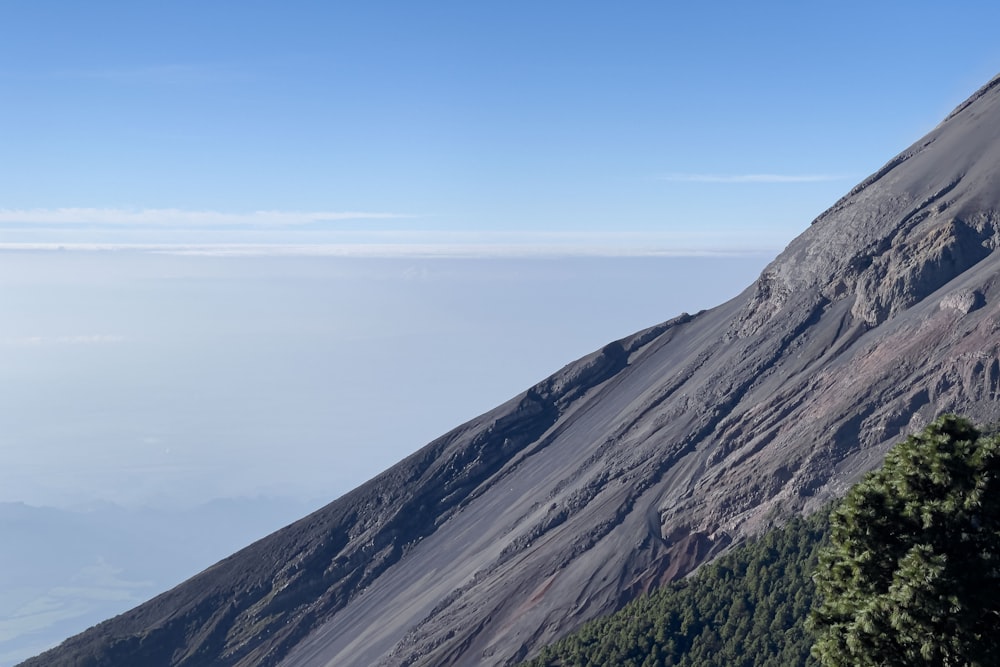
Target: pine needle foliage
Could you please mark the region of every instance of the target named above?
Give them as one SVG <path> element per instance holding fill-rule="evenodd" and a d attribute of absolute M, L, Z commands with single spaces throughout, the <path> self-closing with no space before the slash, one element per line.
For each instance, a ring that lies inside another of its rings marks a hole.
<path fill-rule="evenodd" d="M 818 602 L 807 624 L 819 636 L 813 653 L 825 667 L 984 666 L 998 664 L 1000 653 L 1000 438 L 984 435 L 964 419 L 947 414 L 890 450 L 881 469 L 869 473 L 831 513 L 831 544 L 821 554 L 816 575 Z"/>
<path fill-rule="evenodd" d="M 733 550 L 686 580 L 678 582 L 633 601 L 616 614 L 588 623 L 580 631 L 543 650 L 538 657 L 527 664 L 531 667 L 716 667 L 777 667 L 817 665 L 809 653 L 814 638 L 803 626 L 813 601 L 814 586 L 811 577 L 827 527 L 827 512 L 820 512 L 807 519 L 797 518 L 750 543 Z"/>

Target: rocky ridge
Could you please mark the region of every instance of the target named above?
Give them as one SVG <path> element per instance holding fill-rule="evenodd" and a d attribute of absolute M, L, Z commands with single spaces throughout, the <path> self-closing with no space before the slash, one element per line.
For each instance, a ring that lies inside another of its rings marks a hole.
<path fill-rule="evenodd" d="M 709 311 L 680 317 L 604 347 L 492 411 L 448 433 L 363 486 L 153 600 L 70 640 L 25 665 L 110 664 L 231 665 L 511 665 L 590 618 L 614 610 L 642 591 L 689 572 L 730 545 L 794 512 L 807 512 L 843 492 L 860 474 L 878 464 L 890 444 L 945 411 L 958 411 L 979 422 L 996 422 L 1000 372 L 1000 261 L 996 255 L 1000 214 L 1000 77 L 990 82 L 928 134 L 842 198 L 786 249 L 742 295 Z"/>

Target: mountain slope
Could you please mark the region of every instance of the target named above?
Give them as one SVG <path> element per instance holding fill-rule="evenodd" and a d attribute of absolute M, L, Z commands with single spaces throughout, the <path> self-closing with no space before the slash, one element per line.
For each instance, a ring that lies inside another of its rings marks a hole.
<path fill-rule="evenodd" d="M 682 575 L 782 515 L 813 509 L 843 492 L 862 472 L 875 466 L 893 441 L 944 411 L 960 412 L 979 422 L 994 421 L 1000 378 L 1000 262 L 993 252 L 1000 240 L 1000 77 L 989 83 L 927 135 L 841 199 L 783 252 L 742 295 L 710 311 L 680 317 L 617 342 L 573 364 L 509 402 L 445 435 L 353 492 L 216 565 L 186 583 L 26 664 L 322 665 L 511 664 L 596 615 L 615 610 L 638 593 Z"/>

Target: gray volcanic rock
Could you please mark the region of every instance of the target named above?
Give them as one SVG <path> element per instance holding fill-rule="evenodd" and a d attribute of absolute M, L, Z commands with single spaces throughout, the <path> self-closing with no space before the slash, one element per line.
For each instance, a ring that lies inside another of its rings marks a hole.
<path fill-rule="evenodd" d="M 653 586 L 687 573 L 722 550 L 790 514 L 818 508 L 880 462 L 890 444 L 948 410 L 982 421 L 996 421 L 1000 374 L 1000 260 L 994 252 L 1000 238 L 1000 77 L 984 87 L 927 135 L 841 199 L 783 252 L 742 295 L 710 311 L 683 316 L 616 342 L 572 365 L 489 413 L 461 426 L 332 504 L 247 548 L 174 589 L 61 645 L 27 665 L 105 664 L 342 666 L 351 665 L 510 665 L 595 616 L 609 612 Z"/>

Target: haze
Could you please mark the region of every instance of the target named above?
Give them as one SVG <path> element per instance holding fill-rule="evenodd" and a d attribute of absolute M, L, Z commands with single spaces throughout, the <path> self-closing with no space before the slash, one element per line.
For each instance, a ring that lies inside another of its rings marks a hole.
<path fill-rule="evenodd" d="M 0 264 L 0 287 L 11 296 L 0 332 L 0 349 L 10 381 L 0 388 L 5 409 L 0 426 L 6 459 L 0 477 L 1 500 L 67 507 L 102 501 L 129 505 L 191 506 L 217 497 L 277 495 L 328 501 L 456 425 L 502 402 L 570 361 L 628 333 L 684 311 L 694 311 L 730 297 L 758 273 L 768 256 L 643 258 L 479 259 L 185 256 L 121 251 L 117 252 L 7 252 Z"/>

